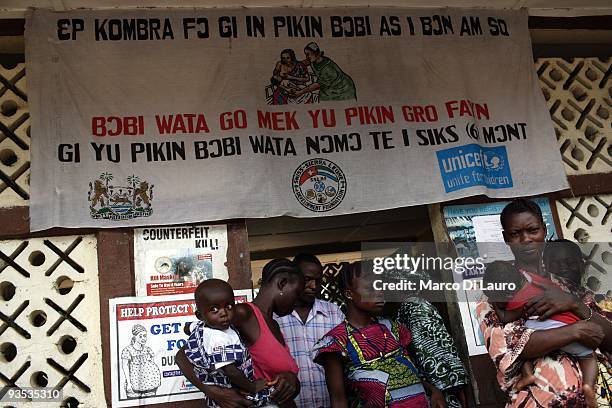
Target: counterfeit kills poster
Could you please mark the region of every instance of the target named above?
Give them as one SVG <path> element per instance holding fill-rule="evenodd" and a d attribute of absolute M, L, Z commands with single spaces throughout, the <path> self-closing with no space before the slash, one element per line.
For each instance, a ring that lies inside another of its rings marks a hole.
<path fill-rule="evenodd" d="M 192 294 L 157 297 L 130 297 L 109 299 L 111 358 L 112 407 L 129 407 L 193 399 L 200 399 L 204 396 L 183 376 L 174 359 L 176 352 L 186 343 L 191 323 L 197 320 L 195 316 L 196 307 Z M 236 303 L 252 301 L 252 290 L 234 290 Z"/>
<path fill-rule="evenodd" d="M 564 189 L 568 185 L 549 113 L 535 72 L 526 10 L 348 7 L 344 8 L 292 8 L 75 10 L 60 12 L 36 9 L 28 14 L 25 33 L 32 134 L 30 222 L 32 231 L 54 227 L 107 227 L 181 224 L 239 218 L 263 218 L 273 216 L 314 217 L 373 211 L 445 201 L 481 194 L 497 198 L 528 196 Z"/>
<path fill-rule="evenodd" d="M 504 240 L 499 216 L 508 201 L 483 204 L 445 206 L 443 210 L 447 230 L 459 257 L 482 257 L 485 264 L 498 260 L 510 261 L 514 259 L 512 254 Z M 460 289 L 457 294 L 469 355 L 477 355 L 487 353 L 482 334 L 480 330 L 475 311 L 477 303 L 482 297 L 482 292 L 478 290 L 465 291 Z M 547 230 L 549 239 L 556 239 L 557 235 L 549 200 L 545 198 L 533 199 L 540 207 Z M 466 279 L 473 280 L 481 280 L 484 273 L 484 268 L 467 268 L 462 274 L 453 273 L 454 282 L 461 283 Z"/>
<path fill-rule="evenodd" d="M 134 229 L 135 284 L 137 296 L 162 296 L 189 293 L 193 292 L 199 283 L 209 278 L 228 279 L 228 272 L 226 267 L 228 243 L 227 225 L 193 225 Z"/>

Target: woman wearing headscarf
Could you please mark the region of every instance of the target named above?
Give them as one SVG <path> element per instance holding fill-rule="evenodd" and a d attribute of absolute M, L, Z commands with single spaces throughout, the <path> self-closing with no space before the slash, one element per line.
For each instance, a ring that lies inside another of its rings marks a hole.
<path fill-rule="evenodd" d="M 125 380 L 124 386 L 128 398 L 143 398 L 149 396 L 155 395 L 157 389 L 161 384 L 161 376 L 159 368 L 154 361 L 155 354 L 150 347 L 146 345 L 147 337 L 147 333 L 145 327 L 139 324 L 135 324 L 132 328 L 132 337 L 130 345 L 126 346 L 121 353 L 121 364 Z"/>
<path fill-rule="evenodd" d="M 324 55 L 317 43 L 311 42 L 305 47 L 304 51 L 306 59 L 303 63 L 309 62 L 316 76 L 316 82 L 298 91 L 294 92 L 293 96 L 298 97 L 308 92 L 319 91 L 319 101 L 329 101 L 352 100 L 356 100 L 356 90 L 355 85 L 351 77 L 344 72 L 334 61 Z"/>

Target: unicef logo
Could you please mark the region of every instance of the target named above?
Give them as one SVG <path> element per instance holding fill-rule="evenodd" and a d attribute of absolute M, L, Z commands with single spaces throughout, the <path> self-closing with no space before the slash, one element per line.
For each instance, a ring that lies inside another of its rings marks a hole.
<path fill-rule="evenodd" d="M 311 159 L 302 163 L 295 171 L 292 178 L 292 185 L 293 191 L 299 203 L 306 208 L 315 212 L 325 212 L 334 209 L 341 203 L 345 196 L 346 190 L 346 178 L 342 170 L 334 163 L 325 159 Z"/>
<path fill-rule="evenodd" d="M 488 152 L 483 154 L 484 158 L 484 163 L 487 170 L 491 170 L 500 171 L 505 167 L 505 163 L 503 158 L 497 154 L 493 152 Z"/>

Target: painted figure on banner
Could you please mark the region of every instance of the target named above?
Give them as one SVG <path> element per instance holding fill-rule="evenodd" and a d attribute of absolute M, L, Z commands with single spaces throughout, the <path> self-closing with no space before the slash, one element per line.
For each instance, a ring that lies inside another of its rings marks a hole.
<path fill-rule="evenodd" d="M 307 87 L 308 85 L 313 84 L 312 75 L 306 63 L 297 60 L 295 53 L 293 49 L 284 49 L 280 55 L 280 61 L 277 62 L 273 72 L 273 76 L 270 79 L 272 92 L 271 99 L 268 95 L 269 104 L 275 105 L 292 104 L 304 104 L 318 102 L 318 91 L 306 92 L 297 97 L 293 96 L 292 94 Z"/>
<path fill-rule="evenodd" d="M 95 180 L 89 184 L 88 200 L 90 204 L 90 214 L 93 219 L 123 220 L 141 217 L 147 217 L 151 215 L 153 211 L 152 204 L 154 186 L 145 180 L 141 180 L 138 176 L 133 175 L 126 178 L 127 186 L 108 185 L 114 177 L 111 173 L 104 172 Z"/>
<path fill-rule="evenodd" d="M 132 336 L 131 343 L 122 350 L 121 357 L 121 366 L 124 378 L 124 388 L 128 398 L 144 398 L 156 395 L 157 388 L 161 385 L 161 372 L 154 360 L 155 355 L 152 349 L 146 345 L 147 339 L 147 331 L 145 327 L 139 324 L 135 324 L 132 328 Z"/>
<path fill-rule="evenodd" d="M 340 68 L 333 60 L 328 57 L 324 56 L 324 52 L 320 49 L 317 43 L 311 42 L 305 47 L 304 52 L 307 59 L 302 63 L 309 64 L 316 76 L 316 81 L 304 88 L 290 93 L 293 97 L 298 98 L 309 92 L 313 92 L 318 90 L 319 101 L 330 101 L 357 100 L 356 87 L 353 79 Z"/>

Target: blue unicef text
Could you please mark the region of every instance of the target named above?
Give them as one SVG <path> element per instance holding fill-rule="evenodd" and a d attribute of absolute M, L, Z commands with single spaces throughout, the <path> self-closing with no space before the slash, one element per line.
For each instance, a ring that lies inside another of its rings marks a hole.
<path fill-rule="evenodd" d="M 483 147 L 477 144 L 471 144 L 447 149 L 436 152 L 444 188 L 447 193 L 475 186 L 485 186 L 492 189 L 509 188 L 513 187 L 513 183 L 507 153 L 505 146 Z"/>

